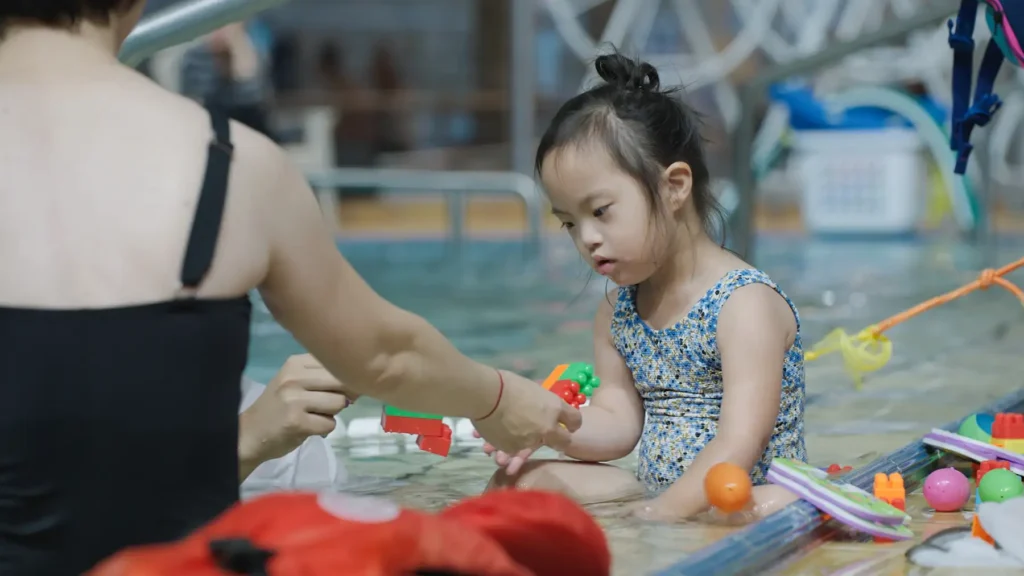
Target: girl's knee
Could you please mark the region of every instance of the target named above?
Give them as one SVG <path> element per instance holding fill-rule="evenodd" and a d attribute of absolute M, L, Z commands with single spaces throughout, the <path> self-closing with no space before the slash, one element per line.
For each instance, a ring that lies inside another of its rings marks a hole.
<path fill-rule="evenodd" d="M 617 467 L 605 464 L 559 461 L 529 461 L 513 476 L 502 470 L 498 470 L 492 477 L 487 490 L 515 488 L 522 490 L 532 489 L 558 492 L 571 498 L 584 505 L 631 500 L 642 497 L 644 493 L 643 487 L 630 472 Z"/>
<path fill-rule="evenodd" d="M 490 479 L 486 491 L 511 488 L 522 490 L 545 490 L 565 493 L 566 486 L 557 473 L 551 471 L 552 466 L 557 466 L 559 462 L 535 461 L 528 461 L 514 474 L 509 474 L 505 468 L 499 468 Z"/>

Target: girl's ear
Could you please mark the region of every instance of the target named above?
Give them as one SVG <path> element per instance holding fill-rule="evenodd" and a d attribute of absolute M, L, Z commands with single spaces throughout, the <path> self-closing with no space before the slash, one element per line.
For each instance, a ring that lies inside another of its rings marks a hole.
<path fill-rule="evenodd" d="M 689 198 L 692 192 L 692 183 L 693 181 L 691 167 L 685 162 L 674 162 L 665 169 L 662 179 L 662 191 L 666 205 L 674 212 L 680 210 Z"/>

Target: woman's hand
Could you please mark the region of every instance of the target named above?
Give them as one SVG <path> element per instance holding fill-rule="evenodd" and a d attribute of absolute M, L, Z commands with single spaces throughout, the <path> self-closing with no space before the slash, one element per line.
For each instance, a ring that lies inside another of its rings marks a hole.
<path fill-rule="evenodd" d="M 528 379 L 508 372 L 502 372 L 504 389 L 493 414 L 480 420 L 473 420 L 474 426 L 481 437 L 496 450 L 511 454 L 526 450 L 533 450 L 544 444 L 562 452 L 571 444 L 571 433 L 579 429 L 582 422 L 580 413 L 561 398 Z"/>
<path fill-rule="evenodd" d="M 299 446 L 311 435 L 326 435 L 333 431 L 335 426 L 335 415 L 348 406 L 356 398 L 311 355 L 304 354 L 290 357 L 259 398 L 240 415 L 239 454 L 241 462 L 258 464 L 267 460 L 283 456 Z"/>

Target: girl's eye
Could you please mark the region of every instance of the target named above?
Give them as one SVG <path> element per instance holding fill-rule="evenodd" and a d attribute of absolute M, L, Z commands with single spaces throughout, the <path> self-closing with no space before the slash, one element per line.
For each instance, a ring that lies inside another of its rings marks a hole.
<path fill-rule="evenodd" d="M 607 210 L 611 207 L 608 205 L 594 210 L 593 212 L 593 216 L 597 218 L 599 218 L 606 214 Z"/>
<path fill-rule="evenodd" d="M 573 228 L 575 226 L 570 222 L 562 222 L 561 224 L 561 228 L 568 230 Z"/>

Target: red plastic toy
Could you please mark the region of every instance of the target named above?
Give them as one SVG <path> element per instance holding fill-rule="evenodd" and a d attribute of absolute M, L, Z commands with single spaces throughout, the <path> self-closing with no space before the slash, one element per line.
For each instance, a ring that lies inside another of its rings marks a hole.
<path fill-rule="evenodd" d="M 994 445 L 1016 453 L 1024 453 L 1024 415 L 1012 413 L 999 413 L 994 418 L 990 443 Z"/>
<path fill-rule="evenodd" d="M 443 417 L 438 415 L 408 411 L 385 405 L 381 419 L 381 425 L 384 432 L 417 435 L 416 443 L 421 450 L 445 457 L 449 454 L 452 439 L 452 431 L 450 427 L 443 423 Z"/>
<path fill-rule="evenodd" d="M 852 466 L 840 466 L 839 464 L 833 463 L 826 469 L 826 473 L 830 475 L 841 475 L 852 471 Z"/>

